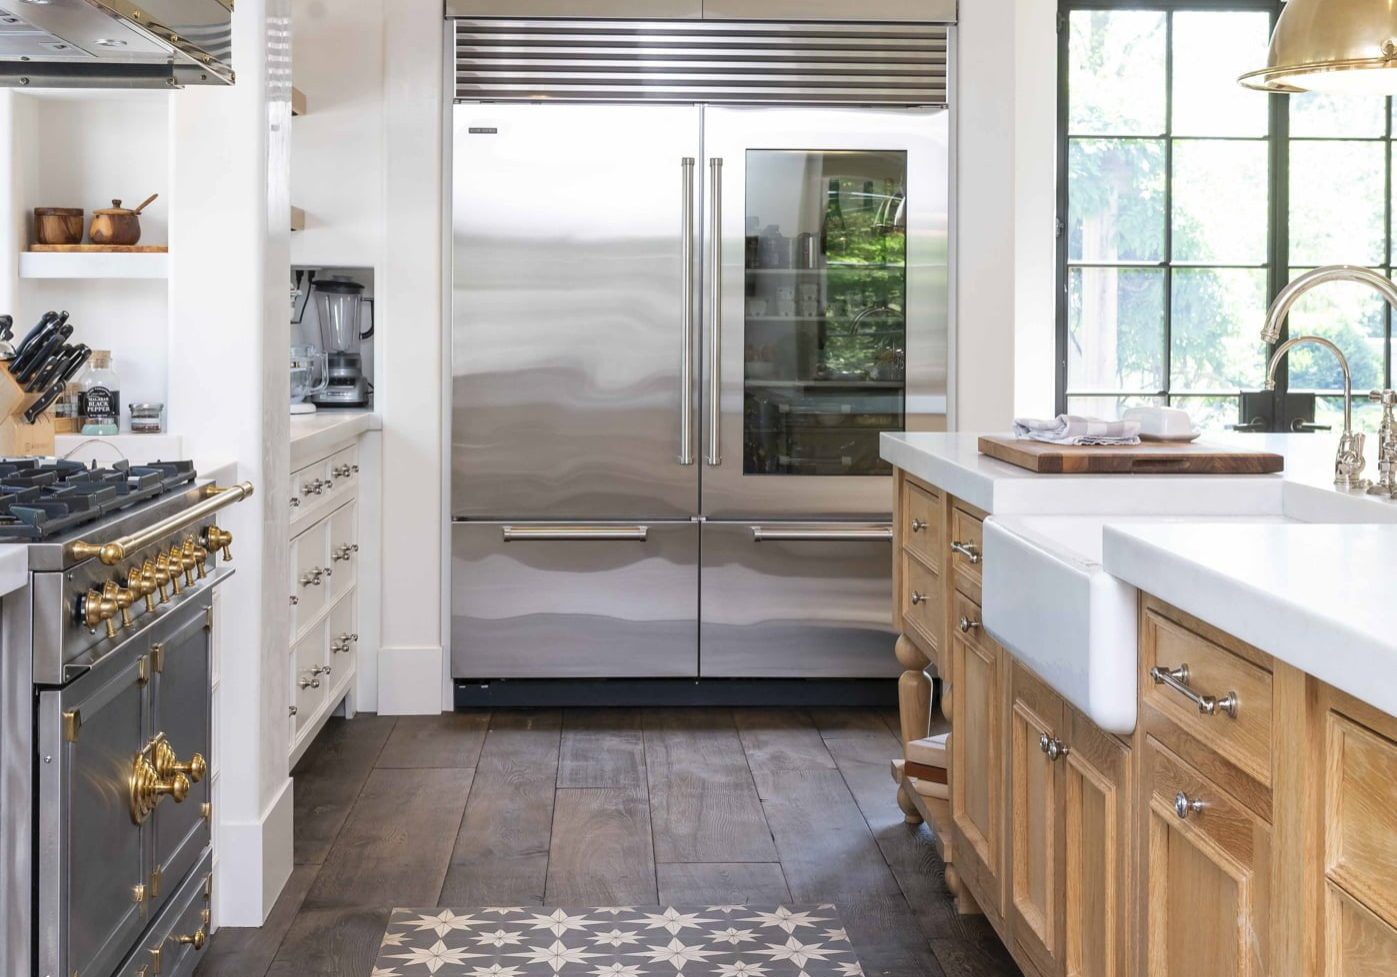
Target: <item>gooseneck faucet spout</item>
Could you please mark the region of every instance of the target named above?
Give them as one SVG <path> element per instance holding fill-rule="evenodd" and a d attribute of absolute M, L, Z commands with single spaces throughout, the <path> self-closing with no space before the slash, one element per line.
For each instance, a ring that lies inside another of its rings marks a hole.
<path fill-rule="evenodd" d="M 1361 266 L 1340 264 L 1319 267 L 1299 276 L 1285 286 L 1278 294 L 1269 309 L 1261 335 L 1262 342 L 1272 344 L 1279 341 L 1282 326 L 1295 302 L 1304 294 L 1319 285 L 1333 281 L 1347 281 L 1368 285 L 1380 294 L 1397 311 L 1397 284 L 1383 275 Z"/>
<path fill-rule="evenodd" d="M 1301 344 L 1318 345 L 1332 352 L 1339 362 L 1343 376 L 1344 398 L 1343 430 L 1336 454 L 1334 479 L 1336 486 L 1349 489 L 1366 487 L 1368 483 L 1360 477 L 1364 466 L 1364 435 L 1352 430 L 1352 381 L 1348 361 L 1340 349 L 1331 341 L 1318 336 L 1298 336 L 1283 342 L 1273 354 L 1267 368 L 1266 389 L 1274 389 L 1276 372 L 1281 359 L 1294 347 Z M 1270 344 L 1279 341 L 1282 327 L 1293 305 L 1302 295 L 1319 285 L 1332 281 L 1347 281 L 1367 285 L 1379 293 L 1397 311 L 1397 285 L 1384 276 L 1364 267 L 1349 265 L 1332 265 L 1317 268 L 1298 277 L 1281 290 L 1270 307 L 1261 335 L 1262 341 Z"/>

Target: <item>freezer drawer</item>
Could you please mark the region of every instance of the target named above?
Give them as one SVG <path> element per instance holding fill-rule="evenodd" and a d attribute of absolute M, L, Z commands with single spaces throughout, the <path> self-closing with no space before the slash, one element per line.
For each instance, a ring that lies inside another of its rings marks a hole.
<path fill-rule="evenodd" d="M 534 523 L 473 522 L 452 524 L 452 672 L 461 679 L 692 677 L 698 675 L 697 622 L 699 530 L 697 523 Z"/>
<path fill-rule="evenodd" d="M 901 670 L 894 657 L 895 636 L 889 625 L 888 598 L 891 591 L 891 527 L 885 523 L 724 523 L 709 521 L 702 526 L 701 673 L 704 677 L 841 678 L 896 676 Z"/>

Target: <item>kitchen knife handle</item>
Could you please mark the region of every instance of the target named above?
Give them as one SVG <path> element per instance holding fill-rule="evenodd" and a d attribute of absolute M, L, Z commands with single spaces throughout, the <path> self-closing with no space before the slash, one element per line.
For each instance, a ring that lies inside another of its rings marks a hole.
<path fill-rule="evenodd" d="M 694 368 L 693 356 L 694 294 L 695 278 L 693 256 L 694 212 L 693 198 L 695 158 L 684 156 L 681 160 L 681 231 L 680 254 L 682 287 L 681 296 L 680 407 L 680 422 L 678 464 L 688 466 L 694 464 L 693 441 L 693 390 Z"/>
<path fill-rule="evenodd" d="M 714 157 L 709 160 L 711 205 L 710 214 L 710 258 L 708 272 L 709 297 L 708 376 L 708 443 L 705 461 L 708 466 L 717 468 L 721 463 L 721 443 L 720 432 L 721 410 L 721 341 L 722 319 L 721 303 L 722 297 L 722 158 Z"/>

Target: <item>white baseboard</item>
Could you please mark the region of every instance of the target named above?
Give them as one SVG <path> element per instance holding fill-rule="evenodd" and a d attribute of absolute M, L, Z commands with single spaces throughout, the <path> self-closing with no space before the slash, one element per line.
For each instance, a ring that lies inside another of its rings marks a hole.
<path fill-rule="evenodd" d="M 383 715 L 417 715 L 438 714 L 442 712 L 443 650 L 441 646 L 386 646 L 380 649 L 378 667 L 378 714 Z"/>
<path fill-rule="evenodd" d="M 289 776 L 257 822 L 226 822 L 219 825 L 220 850 L 216 854 L 219 869 L 215 877 L 215 905 L 218 926 L 258 927 L 263 924 L 290 876 L 294 862 L 293 831 L 293 781 Z"/>

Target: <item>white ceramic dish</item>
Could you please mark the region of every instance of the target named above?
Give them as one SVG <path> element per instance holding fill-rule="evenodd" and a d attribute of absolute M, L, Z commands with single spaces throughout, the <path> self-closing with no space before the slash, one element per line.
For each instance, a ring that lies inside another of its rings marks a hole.
<path fill-rule="evenodd" d="M 1196 440 L 1204 433 L 1199 429 L 1195 429 L 1185 434 L 1169 435 L 1148 434 L 1141 432 L 1140 437 L 1143 442 L 1168 443 L 1188 443 Z"/>

